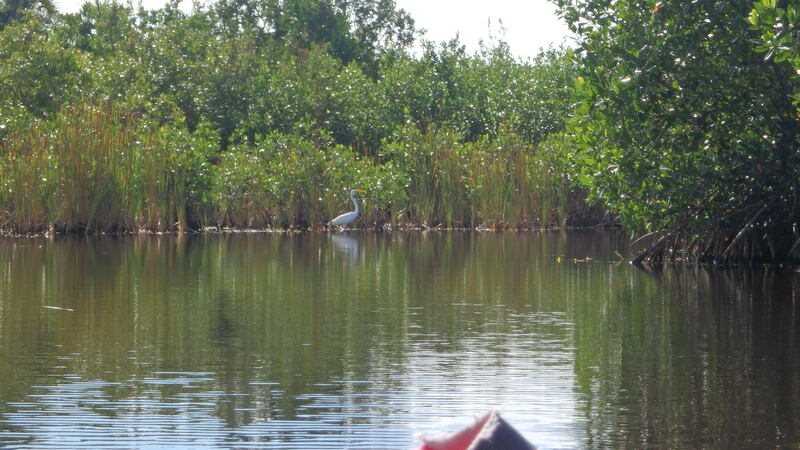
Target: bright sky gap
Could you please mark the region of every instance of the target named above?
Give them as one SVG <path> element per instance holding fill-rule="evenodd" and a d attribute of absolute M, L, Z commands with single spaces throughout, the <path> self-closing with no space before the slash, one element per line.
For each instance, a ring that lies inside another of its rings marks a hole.
<path fill-rule="evenodd" d="M 490 2 L 483 0 L 396 0 L 397 7 L 407 10 L 415 20 L 417 28 L 426 30 L 425 38 L 437 42 L 449 40 L 457 36 L 470 53 L 479 50 L 480 42 L 489 43 L 503 40 L 508 43 L 514 55 L 522 59 L 534 56 L 543 48 L 553 45 L 569 42 L 571 35 L 564 22 L 555 15 L 555 6 L 547 0 L 494 0 Z M 61 13 L 70 13 L 77 12 L 85 1 L 81 0 L 54 0 Z M 142 0 L 141 5 L 148 9 L 160 8 L 165 4 L 165 0 Z M 183 0 L 182 7 L 187 11 L 191 9 L 192 1 Z"/>

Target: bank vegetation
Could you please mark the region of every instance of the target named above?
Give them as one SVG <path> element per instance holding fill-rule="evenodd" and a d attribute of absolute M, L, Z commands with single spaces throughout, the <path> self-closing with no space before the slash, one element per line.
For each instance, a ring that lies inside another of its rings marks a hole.
<path fill-rule="evenodd" d="M 174 2 L 158 10 L 134 9 L 117 2 L 87 3 L 77 14 L 56 14 L 42 2 L 15 13 L 0 32 L 0 229 L 16 234 L 55 233 L 159 232 L 226 228 L 319 229 L 348 206 L 347 193 L 350 188 L 365 189 L 363 227 L 396 227 L 522 229 L 590 225 L 606 220 L 604 209 L 585 205 L 585 191 L 571 180 L 565 157 L 570 144 L 564 131 L 574 100 L 575 63 L 564 49 L 551 49 L 530 60 L 517 60 L 503 42 L 486 43 L 480 52 L 469 55 L 458 41 L 412 45 L 417 37 L 412 18 L 389 1 L 224 1 L 184 13 Z"/>

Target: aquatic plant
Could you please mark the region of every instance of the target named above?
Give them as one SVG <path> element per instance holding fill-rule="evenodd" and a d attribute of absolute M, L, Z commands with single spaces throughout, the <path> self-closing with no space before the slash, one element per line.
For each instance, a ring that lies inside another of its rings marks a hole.
<path fill-rule="evenodd" d="M 408 205 L 405 209 L 407 221 L 430 227 L 475 227 L 496 229 L 509 228 L 550 228 L 566 225 L 572 198 L 580 198 L 580 191 L 570 179 L 563 158 L 565 147 L 564 139 L 555 136 L 536 147 L 529 146 L 518 136 L 505 129 L 495 138 L 486 137 L 477 142 L 461 142 L 459 135 L 449 130 L 430 129 L 427 133 L 423 133 L 413 126 L 408 126 L 398 133 L 394 142 L 387 145 L 383 156 L 395 160 L 410 180 L 407 189 Z"/>
<path fill-rule="evenodd" d="M 221 156 L 213 191 L 218 222 L 221 226 L 244 227 L 307 227 L 318 228 L 340 212 L 345 203 L 349 188 L 361 188 L 367 191 L 367 201 L 362 222 L 375 221 L 375 208 L 384 212 L 393 210 L 395 204 L 402 204 L 404 178 L 390 165 L 377 165 L 367 158 L 358 157 L 350 148 L 334 144 L 324 138 L 319 142 L 297 136 L 276 133 L 261 138 L 253 145 L 235 146 Z"/>
<path fill-rule="evenodd" d="M 190 134 L 185 130 L 142 123 L 134 116 L 109 106 L 83 105 L 62 109 L 52 121 L 40 120 L 27 130 L 14 132 L 2 143 L 0 179 L 3 190 L 0 205 L 13 219 L 13 230 L 20 233 L 34 233 L 48 230 L 91 233 L 97 232 L 146 230 L 157 231 L 183 230 L 191 220 L 197 222 L 197 215 L 207 198 L 208 164 L 206 160 L 209 149 L 217 145 L 214 133 L 200 131 Z"/>

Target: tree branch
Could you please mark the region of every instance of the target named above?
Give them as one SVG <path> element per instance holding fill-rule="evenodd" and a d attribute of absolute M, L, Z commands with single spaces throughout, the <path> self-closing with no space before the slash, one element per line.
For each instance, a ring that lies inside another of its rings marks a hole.
<path fill-rule="evenodd" d="M 727 259 L 728 254 L 731 252 L 734 247 L 741 239 L 752 226 L 753 224 L 764 211 L 767 207 L 766 202 L 762 207 L 739 232 L 736 236 L 731 242 L 723 253 L 722 255 L 722 259 Z"/>

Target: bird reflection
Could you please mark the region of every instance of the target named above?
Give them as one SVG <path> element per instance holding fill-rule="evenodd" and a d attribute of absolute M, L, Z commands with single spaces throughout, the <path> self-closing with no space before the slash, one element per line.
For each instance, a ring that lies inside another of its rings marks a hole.
<path fill-rule="evenodd" d="M 343 255 L 346 260 L 351 264 L 354 264 L 358 258 L 360 245 L 359 240 L 346 234 L 332 234 L 330 236 L 331 242 L 336 250 L 336 253 Z"/>

